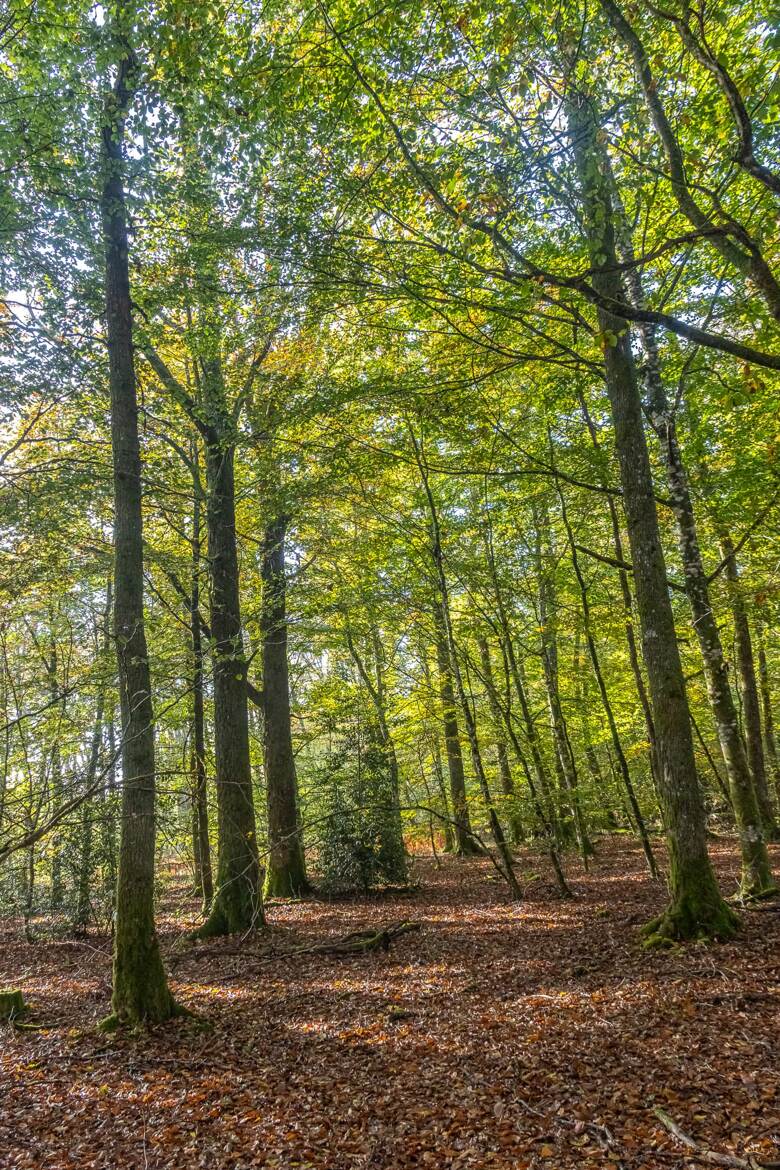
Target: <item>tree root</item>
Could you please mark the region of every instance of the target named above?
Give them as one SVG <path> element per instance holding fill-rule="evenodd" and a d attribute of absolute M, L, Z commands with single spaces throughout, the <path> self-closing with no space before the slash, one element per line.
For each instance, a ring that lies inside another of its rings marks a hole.
<path fill-rule="evenodd" d="M 724 901 L 717 905 L 699 905 L 694 899 L 672 904 L 660 915 L 641 928 L 640 934 L 645 948 L 656 948 L 673 947 L 681 943 L 695 941 L 703 942 L 716 941 L 726 941 L 734 937 L 741 923 L 738 916 Z"/>
<path fill-rule="evenodd" d="M 403 920 L 383 927 L 351 932 L 339 939 L 297 947 L 266 956 L 253 966 L 221 977 L 221 982 L 240 979 L 275 961 L 311 954 L 335 957 L 347 957 L 369 953 L 376 950 L 389 951 L 393 942 L 402 935 L 420 930 L 422 924 L 417 921 Z"/>
<path fill-rule="evenodd" d="M 386 951 L 390 949 L 392 941 L 404 934 L 419 930 L 422 923 L 405 920 L 380 928 L 353 932 L 338 940 L 297 948 L 289 953 L 294 954 L 312 953 L 339 956 L 364 953 L 379 949 Z"/>

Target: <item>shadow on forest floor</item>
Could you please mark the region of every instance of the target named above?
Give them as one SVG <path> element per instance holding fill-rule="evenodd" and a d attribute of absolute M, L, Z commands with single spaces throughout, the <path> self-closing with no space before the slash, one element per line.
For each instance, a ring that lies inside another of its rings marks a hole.
<path fill-rule="evenodd" d="M 560 902 L 539 858 L 521 855 L 518 871 L 533 876 L 522 904 L 508 904 L 488 862 L 422 858 L 414 864 L 421 887 L 410 895 L 276 904 L 269 913 L 272 944 L 281 950 L 406 917 L 421 921 L 422 931 L 401 937 L 391 951 L 344 958 L 300 954 L 260 965 L 258 940 L 227 940 L 181 952 L 175 944 L 195 914 L 192 901 L 165 905 L 161 926 L 176 995 L 211 1024 L 207 1031 L 186 1020 L 139 1038 L 99 1035 L 94 1025 L 107 1011 L 110 992 L 109 940 L 26 943 L 15 923 L 0 924 L 0 985 L 21 986 L 43 1028 L 33 1031 L 0 1030 L 0 1166 L 54 1170 L 104 1168 L 392 1170 L 416 1167 L 511 1170 L 640 1170 L 696 1164 L 652 1115 L 659 1105 L 700 1142 L 722 1152 L 780 1162 L 780 914 L 771 906 L 744 913 L 744 930 L 734 943 L 662 953 L 640 950 L 636 927 L 664 904 L 664 885 L 648 880 L 640 851 L 624 840 L 605 840 L 589 873 L 570 865 L 575 902 Z M 711 846 L 725 892 L 734 890 L 739 871 L 733 841 L 722 840 Z"/>

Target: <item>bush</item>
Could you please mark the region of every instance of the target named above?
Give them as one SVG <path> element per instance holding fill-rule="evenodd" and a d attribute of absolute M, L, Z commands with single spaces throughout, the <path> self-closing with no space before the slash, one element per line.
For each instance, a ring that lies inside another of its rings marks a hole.
<path fill-rule="evenodd" d="M 407 864 L 399 811 L 395 803 L 389 763 L 386 753 L 373 737 L 364 743 L 359 732 L 347 736 L 341 747 L 329 757 L 317 776 L 325 811 L 321 832 L 319 853 L 322 888 L 331 893 L 366 892 L 385 884 L 401 884 L 407 881 Z"/>

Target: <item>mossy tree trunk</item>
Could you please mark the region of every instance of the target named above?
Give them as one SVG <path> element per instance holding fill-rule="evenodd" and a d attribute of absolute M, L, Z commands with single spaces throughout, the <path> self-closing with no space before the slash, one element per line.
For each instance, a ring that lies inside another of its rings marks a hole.
<path fill-rule="evenodd" d="M 132 55 L 125 49 L 118 64 L 116 82 L 106 110 L 102 132 L 102 223 L 105 254 L 105 306 L 111 399 L 111 428 L 114 480 L 114 636 L 117 656 L 122 732 L 122 769 L 123 791 L 113 970 L 113 1022 L 135 1025 L 166 1020 L 175 1012 L 160 953 L 154 919 L 155 814 L 155 746 L 149 663 L 144 628 L 143 591 L 142 491 L 136 380 L 134 366 L 126 211 L 123 180 L 123 144 L 125 115 L 129 100 L 128 78 L 132 67 Z"/>
<path fill-rule="evenodd" d="M 263 727 L 269 851 L 264 886 L 266 896 L 298 897 L 309 889 L 306 871 L 292 736 L 289 681 L 286 596 L 285 542 L 287 519 L 280 514 L 266 526 L 262 556 Z"/>
<path fill-rule="evenodd" d="M 721 896 L 706 849 L 706 821 L 696 769 L 686 689 L 678 647 L 656 508 L 653 480 L 642 417 L 642 408 L 632 350 L 624 319 L 600 308 L 597 315 L 603 340 L 606 384 L 611 408 L 631 553 L 643 649 L 657 737 L 659 784 L 670 857 L 669 883 L 671 902 L 662 916 L 646 928 L 651 937 L 665 940 L 731 936 L 736 928 L 736 917 Z M 598 122 L 589 99 L 571 90 L 566 105 L 569 132 L 581 189 L 583 226 L 588 240 L 594 287 L 600 296 L 620 307 L 625 301 L 616 249 L 611 197 L 598 138 Z"/>
<path fill-rule="evenodd" d="M 203 913 L 207 913 L 213 899 L 213 877 L 209 831 L 205 728 L 204 679 L 204 656 L 202 638 L 200 606 L 201 556 L 201 507 L 202 487 L 199 469 L 199 449 L 197 440 L 192 440 L 193 522 L 191 542 L 190 632 L 192 652 L 192 743 L 191 766 L 193 845 L 195 883 L 202 900 Z"/>

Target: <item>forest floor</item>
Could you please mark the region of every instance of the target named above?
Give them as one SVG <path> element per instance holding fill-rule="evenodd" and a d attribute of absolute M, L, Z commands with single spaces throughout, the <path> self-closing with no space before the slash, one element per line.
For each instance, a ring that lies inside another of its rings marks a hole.
<path fill-rule="evenodd" d="M 108 1012 L 111 944 L 107 938 L 26 943 L 17 923 L 0 924 L 0 987 L 22 987 L 38 1030 L 0 1029 L 0 1168 L 238 1170 L 251 1167 L 345 1170 L 467 1170 L 629 1170 L 704 1166 L 700 1151 L 710 1146 L 729 1165 L 780 1165 L 780 913 L 770 904 L 744 914 L 744 930 L 734 943 L 664 952 L 640 950 L 636 927 L 663 906 L 664 888 L 646 877 L 640 851 L 622 840 L 603 841 L 589 873 L 571 866 L 574 902 L 560 902 L 540 860 L 520 856 L 527 896 L 521 904 L 509 904 L 488 862 L 417 859 L 415 892 L 337 902 L 305 901 L 270 908 L 271 935 L 245 941 L 238 954 L 236 938 L 179 950 L 184 926 L 195 921 L 193 902 L 172 902 L 160 925 L 175 995 L 209 1024 L 184 1019 L 140 1037 L 100 1034 L 95 1024 Z M 389 951 L 341 958 L 312 954 L 267 960 L 269 954 L 406 918 L 421 922 L 421 931 L 401 936 Z M 733 891 L 738 874 L 734 842 L 723 840 L 711 849 L 725 890 Z M 701 1146 L 698 1155 L 670 1134 L 652 1110 L 659 1107 Z"/>

